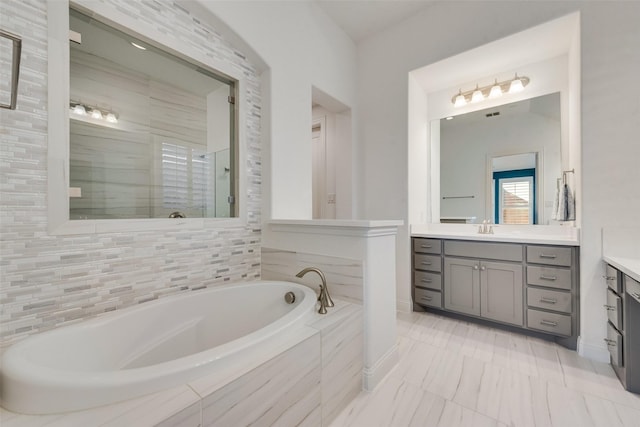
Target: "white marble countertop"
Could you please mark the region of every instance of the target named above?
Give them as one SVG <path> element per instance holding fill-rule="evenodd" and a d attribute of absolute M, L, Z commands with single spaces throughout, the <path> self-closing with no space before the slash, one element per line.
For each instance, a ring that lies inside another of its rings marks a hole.
<path fill-rule="evenodd" d="M 411 236 L 419 237 L 495 242 L 524 243 L 572 246 L 579 246 L 579 230 L 575 228 L 554 226 L 511 226 L 493 225 L 494 234 L 482 234 L 478 233 L 479 224 L 417 224 L 411 226 Z"/>
<path fill-rule="evenodd" d="M 627 275 L 631 277 L 635 280 L 640 282 L 640 259 L 635 259 L 616 256 L 610 256 L 604 255 L 603 260 L 620 271 Z"/>

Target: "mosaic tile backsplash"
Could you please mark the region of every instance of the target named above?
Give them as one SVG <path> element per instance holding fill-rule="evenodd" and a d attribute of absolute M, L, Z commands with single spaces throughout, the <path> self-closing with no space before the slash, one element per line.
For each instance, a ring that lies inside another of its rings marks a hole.
<path fill-rule="evenodd" d="M 246 79 L 246 102 L 244 106 L 247 161 L 243 166 L 247 172 L 247 224 L 243 227 L 159 232 L 155 231 L 61 236 L 49 235 L 47 228 L 47 6 L 44 0 L 0 1 L 0 28 L 20 36 L 23 42 L 17 110 L 0 110 L 0 300 L 0 349 L 28 335 L 57 327 L 67 323 L 152 300 L 167 295 L 226 283 L 254 280 L 260 278 L 260 188 L 261 182 L 259 77 L 254 66 L 207 23 L 206 17 L 193 15 L 181 5 L 168 1 L 150 1 L 110 0 L 104 3 L 160 31 L 174 35 L 177 39 L 211 57 L 231 63 Z M 0 69 L 7 70 L 6 55 L 1 55 Z"/>

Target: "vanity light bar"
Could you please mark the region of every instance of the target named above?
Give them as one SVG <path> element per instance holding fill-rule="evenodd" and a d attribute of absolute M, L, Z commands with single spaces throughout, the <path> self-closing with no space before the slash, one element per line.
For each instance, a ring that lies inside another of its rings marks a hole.
<path fill-rule="evenodd" d="M 100 108 L 77 102 L 71 101 L 70 104 L 70 112 L 78 116 L 89 117 L 98 120 L 104 120 L 107 122 L 114 124 L 118 122 L 118 115 L 114 112 L 101 109 Z"/>
<path fill-rule="evenodd" d="M 496 78 L 493 84 L 481 87 L 476 84 L 476 88 L 463 92 L 460 88 L 460 91 L 452 97 L 451 101 L 455 107 L 460 107 L 470 103 L 474 103 L 482 101 L 488 98 L 495 98 L 500 96 L 504 93 L 516 93 L 521 91 L 529 84 L 530 80 L 527 76 L 518 76 L 516 72 L 514 79 L 498 82 Z"/>

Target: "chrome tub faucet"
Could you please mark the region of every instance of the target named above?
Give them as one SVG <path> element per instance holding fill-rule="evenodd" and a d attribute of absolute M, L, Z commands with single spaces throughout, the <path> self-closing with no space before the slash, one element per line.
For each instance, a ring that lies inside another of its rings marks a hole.
<path fill-rule="evenodd" d="M 309 267 L 302 270 L 296 274 L 296 277 L 301 278 L 309 272 L 315 272 L 320 276 L 321 280 L 320 289 L 320 293 L 318 297 L 318 302 L 320 303 L 320 307 L 317 313 L 323 314 L 327 313 L 326 307 L 334 307 L 334 304 L 331 298 L 328 290 L 325 276 L 321 270 L 315 267 Z"/>

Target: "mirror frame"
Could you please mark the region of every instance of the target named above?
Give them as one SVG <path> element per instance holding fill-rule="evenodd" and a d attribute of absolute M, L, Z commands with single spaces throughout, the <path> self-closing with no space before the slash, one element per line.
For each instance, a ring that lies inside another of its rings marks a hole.
<path fill-rule="evenodd" d="M 155 230 L 170 230 L 239 227 L 247 224 L 247 175 L 245 123 L 246 83 L 242 75 L 229 65 L 206 56 L 173 38 L 139 22 L 122 13 L 93 1 L 90 6 L 66 0 L 47 0 L 48 14 L 48 151 L 47 155 L 48 181 L 47 201 L 48 217 L 48 230 L 51 235 L 60 235 Z M 166 218 L 132 219 L 69 220 L 69 121 L 68 112 L 70 81 L 69 24 L 69 10 L 70 6 L 119 30 L 130 34 L 152 45 L 194 64 L 213 70 L 236 82 L 235 129 L 237 136 L 237 149 L 235 173 L 236 193 L 236 216 L 229 218 L 188 218 L 172 219 Z M 136 30 L 130 29 L 135 25 Z"/>

